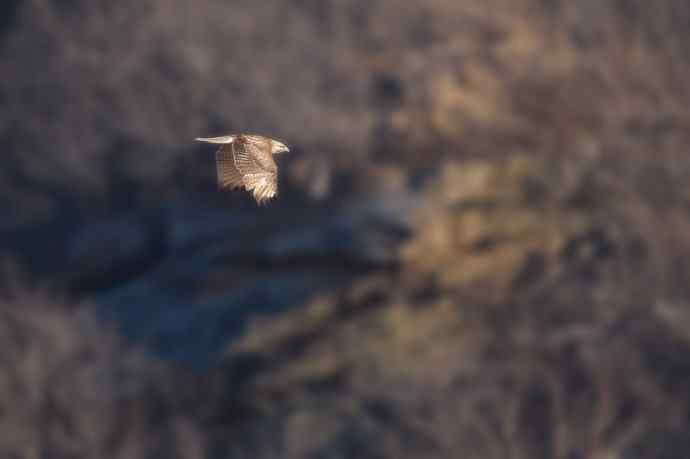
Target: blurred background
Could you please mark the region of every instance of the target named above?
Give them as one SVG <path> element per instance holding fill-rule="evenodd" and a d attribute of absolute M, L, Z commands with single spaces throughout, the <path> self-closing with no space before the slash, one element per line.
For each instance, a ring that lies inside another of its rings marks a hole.
<path fill-rule="evenodd" d="M 0 456 L 10 458 L 564 458 L 690 458 L 690 5 L 684 0 L 265 0 L 6 0 L 1 5 L 0 29 Z M 280 158 L 280 195 L 270 206 L 258 207 L 245 192 L 221 193 L 216 190 L 213 147 L 191 139 L 239 132 L 264 134 L 285 141 L 293 152 Z"/>

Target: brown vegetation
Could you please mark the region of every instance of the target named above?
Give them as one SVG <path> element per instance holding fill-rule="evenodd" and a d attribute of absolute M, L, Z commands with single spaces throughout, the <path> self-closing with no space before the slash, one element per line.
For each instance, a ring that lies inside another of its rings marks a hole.
<path fill-rule="evenodd" d="M 689 7 L 684 1 L 546 0 L 434 1 L 219 1 L 156 0 L 135 2 L 25 0 L 13 3 L 0 27 L 0 135 L 4 148 L 0 185 L 0 260 L 11 259 L 35 281 L 91 300 L 82 306 L 67 306 L 15 287 L 6 275 L 0 286 L 15 296 L 0 305 L 0 455 L 11 457 L 330 457 L 613 458 L 684 457 L 690 454 L 690 286 L 690 162 Z M 193 137 L 236 131 L 263 132 L 284 140 L 297 152 L 282 165 L 281 200 L 265 211 L 250 210 L 242 199 L 214 193 L 212 154 L 193 145 Z M 124 334 L 148 349 L 134 349 L 94 315 L 116 320 Z M 311 173 L 322 178 L 305 189 Z"/>

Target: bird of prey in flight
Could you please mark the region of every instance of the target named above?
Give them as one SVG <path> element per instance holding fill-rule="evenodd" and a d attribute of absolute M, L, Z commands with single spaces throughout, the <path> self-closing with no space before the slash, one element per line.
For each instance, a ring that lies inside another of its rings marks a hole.
<path fill-rule="evenodd" d="M 221 145 L 216 152 L 216 164 L 218 185 L 220 189 L 228 190 L 239 188 L 244 188 L 252 194 L 258 204 L 262 204 L 277 195 L 277 165 L 272 155 L 290 151 L 286 145 L 276 140 L 258 135 L 238 134 L 211 138 L 198 138 L 194 140 Z"/>

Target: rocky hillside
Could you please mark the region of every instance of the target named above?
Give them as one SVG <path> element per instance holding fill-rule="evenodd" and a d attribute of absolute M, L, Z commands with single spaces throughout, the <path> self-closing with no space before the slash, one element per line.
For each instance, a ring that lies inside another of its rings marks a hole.
<path fill-rule="evenodd" d="M 0 456 L 75 458 L 412 457 L 530 458 L 670 458 L 690 456 L 690 287 L 690 154 L 690 104 L 688 31 L 690 9 L 684 2 L 492 0 L 481 6 L 469 1 L 305 1 L 239 2 L 168 0 L 137 2 L 21 0 L 7 3 L 0 26 L 0 137 L 5 148 L 0 180 L 0 342 Z M 224 194 L 214 190 L 213 151 L 191 142 L 194 137 L 240 130 L 272 133 L 294 147 L 292 155 L 281 158 L 280 200 L 259 209 L 242 193 Z"/>

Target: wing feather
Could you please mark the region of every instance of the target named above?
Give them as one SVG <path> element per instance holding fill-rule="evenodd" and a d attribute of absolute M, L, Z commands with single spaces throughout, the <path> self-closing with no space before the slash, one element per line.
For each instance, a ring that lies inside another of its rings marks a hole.
<path fill-rule="evenodd" d="M 221 146 L 216 152 L 216 159 L 217 179 L 219 188 L 224 189 L 232 189 L 244 187 L 242 176 L 235 165 L 234 159 L 233 150 L 231 145 L 226 144 Z"/>
<path fill-rule="evenodd" d="M 277 166 L 272 157 L 270 149 L 270 140 L 252 136 L 239 136 L 232 145 L 234 164 L 236 168 L 242 176 L 242 180 L 246 189 L 251 192 L 258 203 L 262 203 L 274 197 L 277 193 Z"/>

